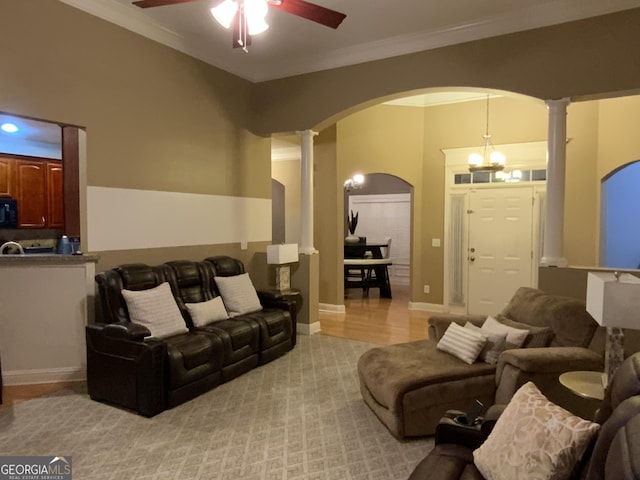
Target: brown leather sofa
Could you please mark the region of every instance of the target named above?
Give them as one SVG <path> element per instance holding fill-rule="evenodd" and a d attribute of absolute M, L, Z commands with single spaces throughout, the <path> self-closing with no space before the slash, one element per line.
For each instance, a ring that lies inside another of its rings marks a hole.
<path fill-rule="evenodd" d="M 198 328 L 194 327 L 185 304 L 211 300 L 219 294 L 213 277 L 238 275 L 245 272 L 244 265 L 239 260 L 225 256 L 215 256 L 199 262 L 186 260 L 172 261 L 154 267 L 140 263 L 122 265 L 98 274 L 95 279 L 98 285 L 102 314 L 101 322 L 86 326 L 88 392 L 92 399 L 109 403 L 133 410 L 145 416 L 152 416 L 195 397 L 258 366 L 274 360 L 294 347 L 297 306 L 276 292 L 258 292 L 262 310 L 225 320 L 219 320 Z M 167 281 L 189 331 L 161 339 L 152 336 L 147 327 L 131 322 L 122 290 L 143 290 L 156 287 Z"/>
<path fill-rule="evenodd" d="M 628 358 L 618 370 L 606 392 L 603 404 L 596 414 L 595 421 L 601 425 L 596 437 L 574 470 L 571 479 L 602 480 L 636 480 L 640 478 L 640 354 L 635 354 Z M 436 434 L 436 446 L 416 467 L 408 480 L 479 480 L 484 478 L 474 465 L 473 452 L 476 446 L 466 446 L 465 432 L 461 432 L 458 438 L 452 441 L 452 435 L 445 435 L 447 442 L 441 442 L 442 437 Z M 481 428 L 486 437 L 490 434 L 491 428 Z M 489 426 L 495 422 L 493 418 L 488 421 Z M 472 429 L 467 431 L 476 435 Z"/>

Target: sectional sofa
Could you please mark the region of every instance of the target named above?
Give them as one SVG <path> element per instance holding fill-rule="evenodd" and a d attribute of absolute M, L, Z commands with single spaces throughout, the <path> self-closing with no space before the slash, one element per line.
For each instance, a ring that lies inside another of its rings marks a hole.
<path fill-rule="evenodd" d="M 227 256 L 214 256 L 201 261 L 177 260 L 154 266 L 139 263 L 122 265 L 96 275 L 102 314 L 102 320 L 86 327 L 88 392 L 91 398 L 135 411 L 144 416 L 152 416 L 195 397 L 252 369 L 278 358 L 293 348 L 296 336 L 296 305 L 277 291 L 256 291 L 241 261 Z"/>

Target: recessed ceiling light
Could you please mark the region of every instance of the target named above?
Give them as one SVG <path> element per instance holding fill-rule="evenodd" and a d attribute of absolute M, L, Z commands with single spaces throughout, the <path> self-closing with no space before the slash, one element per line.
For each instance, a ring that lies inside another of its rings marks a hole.
<path fill-rule="evenodd" d="M 0 128 L 4 131 L 10 133 L 14 133 L 18 131 L 18 128 L 15 124 L 11 123 L 5 123 L 0 126 Z"/>

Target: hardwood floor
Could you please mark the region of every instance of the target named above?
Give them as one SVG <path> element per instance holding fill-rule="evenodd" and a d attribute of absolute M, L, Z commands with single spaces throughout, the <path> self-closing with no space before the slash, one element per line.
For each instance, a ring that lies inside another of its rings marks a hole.
<path fill-rule="evenodd" d="M 319 317 L 321 328 L 321 334 L 368 342 L 383 345 L 405 342 L 427 338 L 427 320 L 430 314 L 426 312 L 410 311 L 408 307 L 409 299 L 409 286 L 392 285 L 393 299 L 380 298 L 377 290 L 372 290 L 368 297 L 363 297 L 360 289 L 349 289 L 345 299 L 346 314 L 339 314 L 320 312 Z"/>
<path fill-rule="evenodd" d="M 424 312 L 409 311 L 408 307 L 409 297 L 409 286 L 392 285 L 393 299 L 380 298 L 377 290 L 372 290 L 368 297 L 363 297 L 360 290 L 350 289 L 345 297 L 346 314 L 336 314 L 324 312 L 320 312 L 319 319 L 321 326 L 321 334 L 377 344 L 382 345 L 405 342 L 427 338 L 427 320 L 430 313 Z M 68 387 L 68 383 L 9 386 L 3 387 L 3 403 L 0 408 L 14 405 L 23 401 L 52 393 L 60 389 Z"/>

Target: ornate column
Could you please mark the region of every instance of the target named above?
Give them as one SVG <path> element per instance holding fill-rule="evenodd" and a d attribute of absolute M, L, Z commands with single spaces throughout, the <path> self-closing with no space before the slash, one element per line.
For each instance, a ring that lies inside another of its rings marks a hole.
<path fill-rule="evenodd" d="M 298 132 L 301 138 L 301 194 L 300 198 L 301 214 L 301 234 L 299 252 L 303 254 L 312 254 L 317 252 L 314 246 L 314 207 L 313 198 L 314 194 L 313 185 L 313 137 L 318 133 L 311 130 L 306 130 Z"/>
<path fill-rule="evenodd" d="M 567 107 L 570 101 L 567 97 L 563 99 L 546 101 L 549 114 L 548 129 L 548 148 L 546 206 L 546 217 L 544 227 L 544 245 L 541 266 L 549 266 L 562 267 L 567 265 L 567 261 L 563 255 L 564 202 L 565 196 L 566 139 L 566 125 Z"/>

